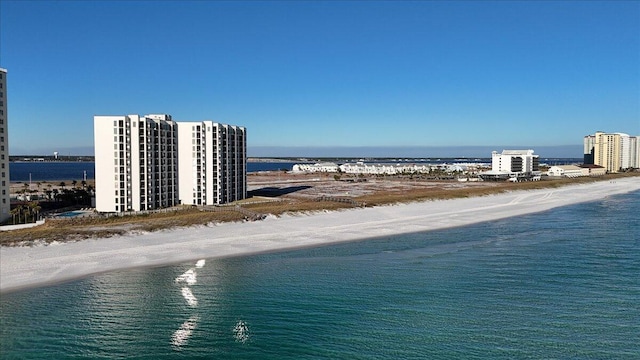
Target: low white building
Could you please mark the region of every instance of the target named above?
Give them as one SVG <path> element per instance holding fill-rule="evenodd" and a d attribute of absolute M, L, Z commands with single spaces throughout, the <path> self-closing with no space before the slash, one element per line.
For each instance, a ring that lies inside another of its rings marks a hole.
<path fill-rule="evenodd" d="M 467 172 L 471 169 L 475 171 L 483 164 L 469 163 L 441 164 L 402 164 L 380 163 L 376 164 L 360 162 L 350 163 L 346 163 L 338 166 L 337 164 L 328 162 L 329 163 L 303 164 L 295 164 L 291 172 L 298 173 L 302 172 L 309 173 L 323 172 L 328 173 L 340 172 L 348 174 L 388 175 L 413 174 L 427 174 L 433 171 L 440 171 L 448 173 L 461 172 Z"/>
<path fill-rule="evenodd" d="M 338 165 L 334 163 L 330 162 L 322 162 L 324 163 L 308 164 L 295 164 L 292 168 L 292 172 L 297 173 L 315 173 L 319 172 L 324 173 L 338 173 Z"/>
<path fill-rule="evenodd" d="M 556 166 L 551 166 L 548 171 L 546 175 L 553 177 L 567 177 L 572 178 L 576 177 L 589 176 L 589 169 L 585 168 L 581 168 L 575 165 L 558 165 Z"/>

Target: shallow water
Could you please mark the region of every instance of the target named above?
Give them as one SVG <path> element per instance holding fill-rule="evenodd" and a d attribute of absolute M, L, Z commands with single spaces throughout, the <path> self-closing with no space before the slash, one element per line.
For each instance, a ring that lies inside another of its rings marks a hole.
<path fill-rule="evenodd" d="M 271 254 L 202 261 L 174 266 L 112 272 L 54 286 L 3 294 L 0 300 L 0 358 L 168 358 L 289 359 L 312 358 L 350 359 L 553 358 L 638 358 L 640 350 L 636 335 L 640 334 L 640 221 L 640 191 L 589 203 L 579 204 L 540 213 L 458 228 Z"/>

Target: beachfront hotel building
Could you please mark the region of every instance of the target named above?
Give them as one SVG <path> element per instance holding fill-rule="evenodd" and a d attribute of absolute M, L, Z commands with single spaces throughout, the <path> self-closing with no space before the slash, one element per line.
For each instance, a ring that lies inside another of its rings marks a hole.
<path fill-rule="evenodd" d="M 493 150 L 492 155 L 492 169 L 478 175 L 484 180 L 509 180 L 513 181 L 532 180 L 539 180 L 541 173 L 539 170 L 539 156 L 534 154 L 534 150 L 503 150 L 501 154 Z"/>
<path fill-rule="evenodd" d="M 178 122 L 179 186 L 179 197 L 181 204 L 202 205 L 214 205 L 228 203 L 246 198 L 246 129 L 242 127 L 222 124 L 211 121 L 203 121 L 201 122 Z"/>
<path fill-rule="evenodd" d="M 640 168 L 640 159 L 639 136 L 630 136 L 624 133 L 607 133 L 598 131 L 593 135 L 586 135 L 583 140 L 584 148 L 584 164 L 593 164 L 601 166 L 605 168 L 607 172 L 613 173 L 632 168 Z"/>
<path fill-rule="evenodd" d="M 10 184 L 9 161 L 8 116 L 7 107 L 7 70 L 0 67 L 0 224 L 10 217 Z"/>
<path fill-rule="evenodd" d="M 184 204 L 207 205 L 228 203 L 246 197 L 246 133 L 244 128 L 219 124 L 207 121 L 195 123 L 174 121 L 170 115 L 163 114 L 153 115 L 94 116 L 96 200 L 96 210 L 100 212 L 118 212 L 154 210 Z"/>

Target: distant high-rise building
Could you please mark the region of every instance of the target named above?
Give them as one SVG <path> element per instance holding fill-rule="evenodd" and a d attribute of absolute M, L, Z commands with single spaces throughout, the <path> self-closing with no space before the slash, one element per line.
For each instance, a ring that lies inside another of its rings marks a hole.
<path fill-rule="evenodd" d="M 609 172 L 615 173 L 621 169 L 621 137 L 619 133 L 612 133 L 596 132 L 595 136 L 596 140 L 594 148 L 594 164 L 602 166 Z"/>
<path fill-rule="evenodd" d="M 630 167 L 637 169 L 640 168 L 640 136 L 631 136 L 630 139 L 629 147 L 630 157 Z"/>
<path fill-rule="evenodd" d="M 7 101 L 7 70 L 0 67 L 0 222 L 3 222 L 10 217 L 10 184 L 9 161 L 9 145 Z"/>
<path fill-rule="evenodd" d="M 583 141 L 584 147 L 584 153 L 583 151 L 584 156 L 583 161 L 584 164 L 594 164 L 594 159 L 595 139 L 595 135 L 588 135 L 586 136 L 585 136 Z"/>
<path fill-rule="evenodd" d="M 216 123 L 211 121 L 193 122 L 174 122 L 170 115 L 94 116 L 96 179 L 96 210 L 102 212 L 115 212 L 149 210 L 173 206 L 180 204 L 203 205 L 222 204 L 246 198 L 246 132 L 244 128 Z"/>
<path fill-rule="evenodd" d="M 627 134 L 615 133 L 607 133 L 599 131 L 592 135 L 588 135 L 584 137 L 585 151 L 585 160 L 586 158 L 586 152 L 590 146 L 593 154 L 593 164 L 604 167 L 608 173 L 617 172 L 622 168 L 623 154 L 623 143 L 622 136 Z M 628 164 L 629 161 L 628 154 L 625 160 Z M 630 143 L 626 141 L 627 149 Z"/>
<path fill-rule="evenodd" d="M 607 133 L 599 131 L 592 135 L 588 135 L 584 137 L 584 164 L 593 164 L 601 166 L 605 168 L 607 172 L 613 173 L 632 168 L 640 168 L 640 136 L 630 136 L 624 133 Z M 588 154 L 592 154 L 592 162 L 589 162 L 590 158 Z"/>

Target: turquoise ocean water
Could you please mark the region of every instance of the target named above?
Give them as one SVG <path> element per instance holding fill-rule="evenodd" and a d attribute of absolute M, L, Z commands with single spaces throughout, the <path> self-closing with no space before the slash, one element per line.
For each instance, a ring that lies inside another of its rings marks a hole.
<path fill-rule="evenodd" d="M 138 358 L 145 359 L 576 359 L 639 359 L 640 351 L 640 191 L 598 201 L 555 209 L 550 211 L 459 228 L 278 253 L 189 263 L 174 266 L 111 272 L 54 286 L 2 294 L 0 301 L 0 359 Z"/>

